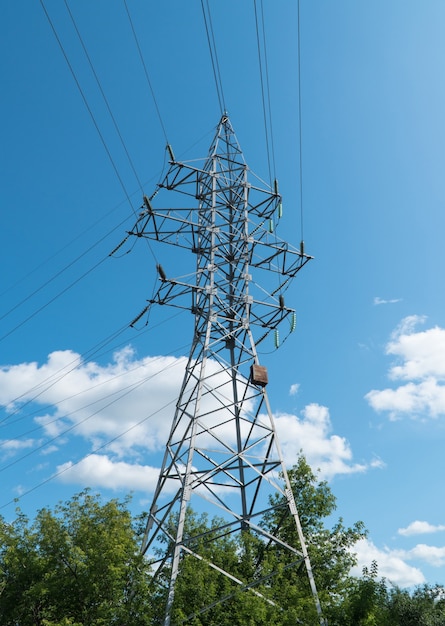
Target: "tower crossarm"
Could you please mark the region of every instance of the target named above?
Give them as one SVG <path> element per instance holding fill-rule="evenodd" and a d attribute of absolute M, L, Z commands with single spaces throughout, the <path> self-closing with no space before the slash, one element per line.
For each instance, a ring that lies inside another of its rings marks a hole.
<path fill-rule="evenodd" d="M 276 237 L 274 241 L 254 240 L 252 243 L 253 252 L 250 264 L 250 268 L 266 269 L 285 277 L 294 277 L 301 268 L 309 261 L 313 258 L 300 250 L 294 248 Z"/>

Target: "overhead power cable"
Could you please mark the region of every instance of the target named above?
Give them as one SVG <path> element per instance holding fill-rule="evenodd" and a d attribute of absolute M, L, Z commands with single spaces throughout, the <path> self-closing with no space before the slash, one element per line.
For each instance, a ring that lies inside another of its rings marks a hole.
<path fill-rule="evenodd" d="M 131 384 L 126 387 L 107 394 L 106 398 L 108 402 L 82 419 L 72 424 L 56 435 L 27 452 L 4 465 L 0 467 L 0 473 L 6 470 L 58 440 L 63 438 L 78 427 L 91 419 L 98 414 L 111 406 L 152 379 L 170 369 L 177 363 L 173 362 L 140 381 Z M 68 413 L 63 417 L 68 417 L 73 414 L 104 401 L 104 397 L 101 397 L 83 407 L 77 408 L 70 413 Z M 114 377 L 107 381 L 108 383 L 118 377 Z M 113 395 L 117 397 L 110 400 Z M 64 419 L 60 417 L 57 419 Z"/>
<path fill-rule="evenodd" d="M 272 168 L 273 177 L 276 179 L 275 150 L 274 145 L 274 137 L 272 117 L 271 96 L 270 92 L 269 73 L 268 58 L 265 23 L 264 16 L 264 9 L 263 0 L 261 0 L 261 11 L 262 33 L 264 56 L 265 77 L 267 98 L 267 102 L 269 121 L 269 125 L 271 144 Z"/>
<path fill-rule="evenodd" d="M 222 83 L 215 40 L 209 4 L 208 0 L 206 0 L 206 8 L 204 4 L 204 0 L 201 0 L 201 4 L 207 38 L 216 88 L 221 113 L 226 112 L 226 108 Z"/>
<path fill-rule="evenodd" d="M 6 428 L 21 421 L 25 420 L 29 421 L 34 415 L 40 415 L 42 411 L 49 410 L 81 396 L 118 379 L 133 373 L 143 367 L 140 362 L 137 366 L 128 369 L 112 377 L 103 380 L 84 389 L 63 398 L 60 401 L 47 404 L 27 413 L 12 421 L 9 419 L 10 415 L 0 421 L 0 428 Z M 42 394 L 46 392 L 66 376 L 78 368 L 78 364 L 58 378 L 53 380 L 49 385 L 18 409 L 11 414 L 16 414 L 23 410 L 24 406 L 36 401 Z M 16 440 L 22 438 L 42 429 L 42 425 L 38 425 L 14 437 Z M 177 348 L 169 353 L 154 358 L 151 362 L 155 362 L 173 354 L 179 350 L 183 350 L 188 344 Z M 66 413 L 62 416 L 58 415 L 52 420 L 44 424 L 45 427 L 69 416 L 72 413 Z M 104 398 L 100 399 L 75 410 L 76 411 L 85 409 Z M 7 446 L 7 440 L 0 440 L 0 448 Z M 165 371 L 164 367 L 149 378 L 152 378 Z M 115 395 L 124 389 L 119 389 L 106 396 Z M 9 423 L 4 423 L 7 419 Z M 85 361 L 81 362 L 85 365 Z M 16 403 L 15 399 L 12 403 Z M 59 370 L 59 373 L 63 370 Z"/>
<path fill-rule="evenodd" d="M 7 338 L 24 325 L 32 319 L 38 314 L 45 309 L 51 304 L 77 284 L 84 278 L 90 274 L 106 261 L 109 257 L 109 254 L 101 259 L 94 265 L 86 271 L 80 276 L 59 292 L 53 297 L 41 306 L 19 323 L 7 332 L 0 337 L 0 342 Z"/>
<path fill-rule="evenodd" d="M 133 23 L 127 4 L 126 0 L 124 0 L 124 4 L 131 28 L 135 42 L 139 55 L 144 71 L 146 79 L 155 107 L 157 114 L 162 130 L 167 145 L 169 145 L 166 130 L 160 111 L 152 84 L 151 80 L 150 80 L 147 68 L 141 49 L 135 29 Z"/>
<path fill-rule="evenodd" d="M 9 405 L 13 406 L 20 402 L 23 398 L 27 397 L 29 398 L 15 410 L 9 413 L 0 421 L 0 425 L 7 421 L 10 423 L 10 418 L 16 415 L 26 407 L 36 401 L 42 395 L 68 375 L 77 369 L 81 363 L 85 364 L 91 361 L 91 359 L 100 348 L 110 342 L 128 328 L 128 323 L 117 331 L 113 333 L 107 338 L 99 343 L 90 351 L 90 358 L 87 358 L 87 354 L 77 356 L 69 363 L 60 368 L 55 372 L 37 384 L 23 392 L 18 396 L 10 400 Z M 20 420 L 15 420 L 11 423 L 15 423 Z M 27 414 L 28 417 L 33 414 Z M 28 397 L 32 394 L 32 397 Z"/>
<path fill-rule="evenodd" d="M 73 266 L 101 243 L 115 231 L 119 228 L 119 230 L 128 218 L 128 216 L 104 235 L 61 269 L 37 287 L 29 294 L 0 316 L 0 321 L 4 319 L 37 294 L 63 274 Z M 49 302 L 47 304 L 53 301 L 68 289 L 65 289 Z M 34 313 L 36 314 L 47 306 L 45 305 Z M 33 314 L 25 320 L 25 322 L 35 316 Z M 0 338 L 1 341 L 11 333 L 9 333 Z M 20 327 L 22 323 L 14 328 L 11 332 Z M 79 281 L 75 281 L 71 286 L 77 283 Z"/>
<path fill-rule="evenodd" d="M 302 109 L 301 86 L 301 43 L 300 20 L 300 0 L 297 0 L 297 23 L 298 45 L 298 51 L 297 55 L 298 65 L 298 112 L 299 134 L 299 175 L 300 197 L 300 217 L 301 239 L 303 242 L 304 238 L 304 223 L 303 216 L 304 218 L 303 205 L 303 165 L 302 142 Z"/>
<path fill-rule="evenodd" d="M 254 6 L 257 46 L 259 65 L 263 114 L 265 132 L 266 148 L 269 173 L 270 185 L 272 186 L 275 175 L 275 166 L 274 145 L 273 138 L 270 93 L 268 73 L 267 52 L 265 32 L 263 4 L 261 0 L 261 22 L 262 38 L 260 35 L 260 27 L 256 0 L 254 0 Z M 273 165 L 273 177 L 272 174 L 271 162 Z M 264 57 L 264 70 L 263 67 L 263 55 Z"/>
<path fill-rule="evenodd" d="M 55 27 L 47 10 L 45 5 L 44 0 L 40 0 L 40 3 L 56 40 L 73 78 L 87 110 L 113 168 L 117 178 L 123 190 L 129 204 L 135 216 L 136 212 L 133 206 L 128 192 L 109 149 L 104 137 L 101 132 L 97 122 L 74 70 Z"/>
<path fill-rule="evenodd" d="M 92 361 L 93 357 L 99 358 L 107 354 L 128 343 L 127 339 L 119 343 L 112 345 L 109 349 L 104 352 L 98 352 L 103 348 L 120 336 L 130 326 L 126 324 L 106 338 L 102 340 L 86 352 L 78 356 L 58 370 L 34 386 L 21 393 L 20 395 L 10 400 L 9 405 L 13 406 L 19 403 L 23 398 L 28 397 L 27 401 L 22 403 L 19 408 L 9 413 L 0 421 L 0 425 L 7 421 L 10 422 L 10 418 L 16 415 L 26 407 L 35 401 L 52 387 L 78 368 L 80 364 L 84 365 Z M 153 331 L 160 326 L 170 322 L 179 315 L 183 314 L 183 310 L 171 316 L 163 319 L 155 325 L 150 328 L 139 332 L 139 335 Z M 69 399 L 65 397 L 62 401 Z M 15 419 L 12 423 L 19 421 Z M 182 347 L 175 349 L 177 350 L 182 349 Z M 33 394 L 31 398 L 29 394 Z"/>
<path fill-rule="evenodd" d="M 77 235 L 73 237 L 70 241 L 54 252 L 40 263 L 36 265 L 26 274 L 7 287 L 0 293 L 0 297 L 2 297 L 10 291 L 30 277 L 38 271 L 45 265 L 52 261 L 70 246 L 106 219 L 120 207 L 122 203 L 109 210 L 103 215 L 92 223 Z M 16 308 L 16 307 L 7 312 L 0 318 L 0 321 Z M 123 222 L 120 222 L 115 228 L 120 228 Z M 114 228 L 107 234 L 110 234 L 116 229 Z M 88 248 L 83 254 L 89 252 L 90 248 Z M 27 297 L 23 300 L 25 301 L 30 298 Z M 129 217 L 134 217 L 133 215 L 129 215 Z M 70 262 L 67 267 L 71 266 Z M 103 240 L 101 239 L 97 243 Z M 35 294 L 31 294 L 30 297 Z M 17 306 L 20 306 L 20 302 Z M 74 263 L 78 260 L 76 259 Z"/>
<path fill-rule="evenodd" d="M 96 82 L 103 99 L 116 131 L 129 163 L 140 188 L 141 192 L 143 192 L 143 187 L 125 143 L 116 120 L 113 114 L 107 98 L 105 94 L 98 76 L 96 72 L 90 56 L 87 50 L 86 46 L 78 28 L 76 22 L 68 4 L 68 0 L 64 0 L 65 6 L 70 17 L 75 30 Z"/>
<path fill-rule="evenodd" d="M 73 467 L 80 464 L 84 460 L 106 448 L 145 422 L 158 413 L 159 413 L 176 402 L 175 398 L 160 408 L 123 431 L 113 438 L 105 442 L 77 461 L 67 465 L 61 470 L 27 490 L 21 493 L 20 498 L 16 497 L 2 505 L 0 505 L 0 510 L 4 509 L 12 504 L 17 504 L 17 500 L 22 499 L 23 497 L 32 493 L 46 484 L 57 478 Z"/>

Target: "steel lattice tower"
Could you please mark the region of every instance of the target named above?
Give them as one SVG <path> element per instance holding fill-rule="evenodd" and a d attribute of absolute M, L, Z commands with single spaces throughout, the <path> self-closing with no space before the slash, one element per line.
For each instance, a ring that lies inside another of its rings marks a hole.
<path fill-rule="evenodd" d="M 264 183 L 254 184 L 228 117 L 224 114 L 219 123 L 207 157 L 201 161 L 177 162 L 169 145 L 170 164 L 167 173 L 151 198 L 145 197 L 141 213 L 130 234 L 188 249 L 197 258 L 193 275 L 171 279 L 159 264 L 160 287 L 144 311 L 155 303 L 190 309 L 194 316 L 194 331 L 191 349 L 147 523 L 142 549 L 143 553 L 153 554 L 160 539 L 171 546 L 171 550 L 155 567 L 168 567 L 170 582 L 164 625 L 170 625 L 176 583 L 183 554 L 191 554 L 201 561 L 197 539 L 185 533 L 187 509 L 196 500 L 202 500 L 198 507 L 221 517 L 221 528 L 212 530 L 218 535 L 247 531 L 254 533 L 268 545 L 275 543 L 292 554 L 297 565 L 304 563 L 320 620 L 324 624 L 315 584 L 297 509 L 280 447 L 266 390 L 268 370 L 259 363 L 257 345 L 284 322 L 290 332 L 295 326 L 295 311 L 285 305 L 283 293 L 297 273 L 310 259 L 301 245 L 299 251 L 278 238 L 273 231 L 275 223 L 281 216 L 281 199 L 276 182 L 269 190 Z M 299 539 L 299 546 L 290 546 L 260 526 L 260 518 L 271 506 L 269 496 L 274 493 L 280 495 L 288 502 L 288 514 L 293 517 Z M 154 209 L 156 194 L 162 190 L 179 193 L 181 203 L 174 208 Z M 235 587 L 258 594 L 255 581 L 243 580 L 207 561 L 209 565 L 232 580 Z"/>

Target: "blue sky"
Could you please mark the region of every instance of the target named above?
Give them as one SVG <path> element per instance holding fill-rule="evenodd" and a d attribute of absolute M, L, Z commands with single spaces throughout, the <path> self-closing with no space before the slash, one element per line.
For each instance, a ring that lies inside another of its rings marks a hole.
<path fill-rule="evenodd" d="M 269 395 L 289 466 L 300 449 L 330 482 L 346 524 L 363 519 L 371 534 L 358 548 L 360 567 L 378 559 L 381 574 L 399 585 L 445 582 L 445 507 L 443 495 L 445 427 L 445 298 L 443 289 L 445 213 L 445 97 L 443 29 L 445 6 L 441 1 L 379 0 L 363 4 L 352 0 L 301 2 L 301 73 L 303 233 L 300 218 L 297 9 L 295 0 L 264 1 L 275 166 L 285 211 L 279 235 L 297 246 L 303 234 L 308 252 L 316 258 L 298 275 L 287 299 L 297 310 L 297 332 L 277 351 L 271 341 L 260 356 L 270 373 Z M 46 0 L 45 6 L 64 50 L 65 59 L 40 2 L 0 3 L 0 102 L 2 202 L 0 260 L 2 265 L 0 324 L 0 469 L 2 476 L 0 513 L 11 520 L 16 499 L 30 516 L 41 506 L 51 505 L 89 485 L 115 497 L 133 491 L 136 511 L 149 501 L 191 337 L 192 315 L 154 310 L 148 328 L 127 328 L 151 293 L 157 278 L 153 258 L 143 245 L 108 256 L 131 227 L 143 193 L 152 193 L 164 164 L 166 136 L 179 160 L 206 156 L 220 113 L 200 2 L 139 3 L 127 0 L 165 131 L 159 120 L 123 2 L 68 3 L 108 104 L 104 100 L 64 2 Z M 250 168 L 266 181 L 268 169 L 253 2 L 210 2 L 226 107 Z M 158 252 L 165 266 L 175 266 L 172 248 Z M 120 142 L 110 109 L 125 145 Z"/>

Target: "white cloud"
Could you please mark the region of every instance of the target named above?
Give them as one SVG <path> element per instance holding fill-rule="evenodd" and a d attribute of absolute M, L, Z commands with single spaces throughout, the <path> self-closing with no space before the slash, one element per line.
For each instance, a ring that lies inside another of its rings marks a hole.
<path fill-rule="evenodd" d="M 26 439 L 16 439 L 0 440 L 0 455 L 2 458 L 4 460 L 24 450 L 32 448 L 36 445 L 36 440 L 31 438 Z"/>
<path fill-rule="evenodd" d="M 300 384 L 298 383 L 294 383 L 296 384 L 292 384 L 289 390 L 289 395 L 293 396 L 298 394 L 299 388 L 300 388 Z"/>
<path fill-rule="evenodd" d="M 49 438 L 60 437 L 62 433 L 80 436 L 96 447 L 107 441 L 115 440 L 109 447 L 116 453 L 129 453 L 136 448 L 152 451 L 161 448 L 166 442 L 177 396 L 183 376 L 185 359 L 170 357 L 148 357 L 137 360 L 132 350 L 127 348 L 115 354 L 112 362 L 104 366 L 92 362 L 83 364 L 78 355 L 70 351 L 61 351 L 50 354 L 46 363 L 40 366 L 26 363 L 2 368 L 0 372 L 0 403 L 7 407 L 18 406 L 17 396 L 23 402 L 33 401 L 52 407 L 52 411 L 35 419 Z"/>
<path fill-rule="evenodd" d="M 52 454 L 60 449 L 59 448 L 57 445 L 47 445 L 41 450 L 41 454 L 45 456 L 48 455 Z M 61 440 L 59 443 L 64 443 L 66 442 Z"/>
<path fill-rule="evenodd" d="M 445 380 L 445 329 L 436 326 L 424 331 L 414 332 L 414 328 L 393 334 L 391 340 L 387 346 L 387 354 L 395 356 L 403 362 L 392 367 L 389 375 L 395 380 L 424 380 L 432 377 L 439 380 Z"/>
<path fill-rule="evenodd" d="M 302 418 L 289 414 L 280 414 L 275 417 L 276 426 L 283 452 L 285 463 L 290 466 L 295 463 L 302 448 L 308 461 L 315 468 L 319 468 L 321 477 L 330 479 L 336 474 L 346 474 L 365 471 L 370 468 L 383 466 L 382 462 L 377 459 L 368 464 L 360 464 L 352 462 L 352 452 L 346 439 L 330 433 L 332 429 L 328 408 L 312 403 L 303 410 Z M 90 454 L 77 464 L 68 462 L 59 466 L 56 473 L 60 481 L 105 488 L 139 490 L 150 492 L 154 489 L 160 469 L 139 464 L 135 462 L 130 463 L 114 459 L 109 456 L 100 454 Z M 222 437 L 229 437 L 228 433 Z"/>
<path fill-rule="evenodd" d="M 383 299 L 379 297 L 375 297 L 373 301 L 373 304 L 376 305 L 391 304 L 400 302 L 401 300 L 400 298 L 396 299 Z"/>
<path fill-rule="evenodd" d="M 404 317 L 400 322 L 391 335 L 392 339 L 396 339 L 400 336 L 412 333 L 418 325 L 426 323 L 426 316 L 414 315 Z"/>
<path fill-rule="evenodd" d="M 286 464 L 293 465 L 302 449 L 306 458 L 312 467 L 320 469 L 320 473 L 323 478 L 331 478 L 337 474 L 347 474 L 366 471 L 370 466 L 369 464 L 361 464 L 353 462 L 353 455 L 349 444 L 345 438 L 331 433 L 332 426 L 328 408 L 314 403 L 305 407 L 300 418 L 291 414 L 279 414 L 275 417 L 277 430 L 282 447 Z M 381 466 L 381 462 L 375 462 L 374 466 Z"/>
<path fill-rule="evenodd" d="M 423 544 L 418 544 L 410 550 L 399 550 L 395 552 L 400 556 L 400 558 L 407 560 L 421 560 L 434 567 L 440 567 L 445 565 L 445 546 L 440 547 Z"/>
<path fill-rule="evenodd" d="M 61 480 L 85 484 L 87 478 L 97 486 L 121 485 L 133 489 L 150 490 L 153 484 L 147 477 L 148 470 L 140 461 L 162 452 L 168 439 L 187 359 L 161 356 L 138 359 L 129 347 L 114 354 L 111 363 L 103 365 L 93 362 L 83 363 L 79 355 L 71 351 L 53 352 L 42 365 L 25 363 L 1 368 L 0 374 L 0 401 L 5 407 L 18 406 L 23 402 L 45 405 L 45 412 L 34 418 L 47 437 L 47 446 L 40 448 L 39 453 L 60 451 L 77 436 L 88 444 L 90 453 L 80 464 L 60 464 Z M 338 474 L 363 472 L 372 467 L 382 467 L 381 461 L 375 460 L 370 463 L 355 463 L 348 440 L 333 433 L 328 409 L 315 403 L 305 407 L 300 416 L 289 414 L 276 414 L 276 424 L 286 463 L 293 465 L 302 449 L 313 467 L 319 468 L 324 479 Z M 200 405 L 202 432 L 199 436 L 199 446 L 220 445 L 206 433 L 205 427 L 212 427 L 214 433 L 228 448 L 236 447 L 236 431 L 233 426 L 235 412 L 226 408 L 232 393 L 232 379 L 211 360 L 207 362 L 207 379 Z M 254 408 L 252 399 L 247 399 L 243 406 L 242 430 L 251 433 L 248 416 Z M 258 443 L 262 445 L 262 427 L 258 425 Z M 108 456 L 96 453 L 105 446 Z M 240 387 L 239 397 L 243 397 L 245 391 Z M 23 441 L 22 446 L 32 445 Z M 293 385 L 295 393 L 299 386 Z"/>
<path fill-rule="evenodd" d="M 439 532 L 445 530 L 445 525 L 433 525 L 425 521 L 416 520 L 410 524 L 405 528 L 401 528 L 397 531 L 399 535 L 405 536 L 409 536 L 421 534 L 429 534 Z"/>
<path fill-rule="evenodd" d="M 295 463 L 302 448 L 308 461 L 315 468 L 319 468 L 321 477 L 330 478 L 337 474 L 347 474 L 365 471 L 370 468 L 382 467 L 383 463 L 378 459 L 374 459 L 368 464 L 353 463 L 351 449 L 346 439 L 337 435 L 331 434 L 332 427 L 328 409 L 312 403 L 303 410 L 301 419 L 291 414 L 280 414 L 275 417 L 276 426 L 283 452 L 285 463 L 290 466 Z M 102 454 L 91 454 L 78 464 L 66 463 L 58 467 L 59 478 L 64 482 L 71 482 L 98 487 L 115 488 L 123 487 L 133 490 L 143 490 L 149 493 L 154 488 L 159 470 L 151 467 L 116 460 Z M 224 429 L 230 429 L 230 424 L 222 424 L 220 435 L 227 441 L 233 437 L 232 429 L 226 433 Z"/>
<path fill-rule="evenodd" d="M 365 396 L 368 401 L 374 410 L 379 411 L 389 411 L 391 420 L 399 418 L 403 414 L 418 415 L 425 415 L 435 418 L 441 415 L 445 414 L 445 387 L 433 379 L 416 384 L 412 382 L 398 387 L 396 389 L 372 390 Z"/>
<path fill-rule="evenodd" d="M 381 390 L 371 390 L 365 397 L 373 409 L 377 411 L 388 411 L 391 419 L 396 419 L 405 414 L 416 416 L 425 416 L 436 418 L 445 414 L 445 329 L 436 326 L 423 331 L 415 331 L 418 325 L 425 322 L 425 318 L 418 316 L 409 316 L 402 321 L 392 334 L 391 338 L 386 347 L 386 353 L 394 357 L 396 361 L 390 368 L 388 374 L 389 378 L 399 384 L 394 388 L 388 388 Z"/>
<path fill-rule="evenodd" d="M 26 439 L 22 440 L 18 439 L 11 439 L 9 440 L 0 440 L 0 449 L 7 451 L 12 451 L 25 449 L 31 447 L 35 444 L 35 439 Z"/>
<path fill-rule="evenodd" d="M 91 454 L 78 463 L 67 462 L 57 467 L 56 473 L 61 481 L 67 483 L 82 484 L 91 487 L 103 487 L 116 490 L 120 489 L 137 490 L 152 492 L 155 488 L 160 469 L 121 461 L 114 461 L 105 455 Z"/>
<path fill-rule="evenodd" d="M 362 539 L 354 545 L 353 550 L 357 556 L 357 565 L 352 569 L 352 574 L 356 576 L 361 576 L 363 567 L 370 568 L 372 561 L 376 561 L 378 565 L 378 573 L 379 577 L 383 577 L 391 583 L 401 587 L 410 587 L 424 583 L 426 580 L 423 574 L 419 568 L 411 566 L 405 562 L 406 554 L 396 550 L 391 550 L 387 548 L 381 549 L 377 548 L 373 542 L 368 539 Z"/>

